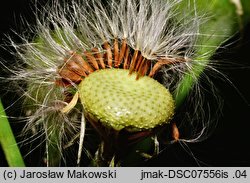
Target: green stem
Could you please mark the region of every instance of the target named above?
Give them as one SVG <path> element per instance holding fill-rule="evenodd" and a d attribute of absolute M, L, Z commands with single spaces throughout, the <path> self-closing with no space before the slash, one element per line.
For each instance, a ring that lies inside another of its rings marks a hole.
<path fill-rule="evenodd" d="M 197 6 L 201 12 L 201 10 L 207 11 L 212 13 L 211 17 L 206 23 L 201 26 L 200 33 L 202 36 L 198 39 L 197 44 L 202 46 L 197 52 L 197 57 L 193 60 L 198 64 L 193 65 L 191 71 L 186 74 L 175 91 L 174 96 L 177 108 L 180 107 L 186 97 L 187 97 L 195 83 L 196 83 L 204 69 L 207 65 L 209 61 L 221 44 L 234 35 L 239 29 L 239 25 L 237 21 L 237 17 L 234 6 L 229 0 L 212 1 L 196 0 Z"/>
<path fill-rule="evenodd" d="M 151 136 L 147 137 L 141 141 L 137 143 L 131 147 L 130 147 L 129 151 L 126 155 L 126 156 L 123 160 L 122 166 L 136 166 L 141 165 L 139 164 L 143 162 L 147 159 L 141 155 L 144 153 L 149 155 L 152 154 L 152 148 L 154 148 L 154 143 L 151 137 L 149 137 Z"/>
<path fill-rule="evenodd" d="M 56 134 L 52 134 L 50 138 L 47 145 L 48 157 L 48 162 L 47 166 L 50 167 L 56 167 L 60 166 L 61 158 L 61 153 L 59 148 L 58 147 L 58 139 Z"/>
<path fill-rule="evenodd" d="M 175 92 L 174 95 L 175 100 L 176 108 L 179 108 L 185 99 L 188 95 L 196 81 L 197 80 L 204 69 L 207 62 L 203 64 L 205 65 L 195 65 L 192 70 L 192 74 L 191 72 L 186 74 L 184 78 L 182 80 Z"/>
<path fill-rule="evenodd" d="M 58 127 L 53 126 L 53 118 L 50 118 L 48 123 L 48 127 L 47 138 L 48 138 L 46 144 L 47 142 L 47 166 L 50 167 L 56 167 L 60 166 L 61 160 L 61 152 L 60 135 L 60 131 L 59 133 L 60 128 L 58 125 Z"/>
<path fill-rule="evenodd" d="M 17 144 L 15 138 L 8 120 L 2 104 L 0 99 L 0 143 L 4 152 L 5 156 L 9 166 L 12 167 L 24 167 L 25 165 L 21 154 Z"/>

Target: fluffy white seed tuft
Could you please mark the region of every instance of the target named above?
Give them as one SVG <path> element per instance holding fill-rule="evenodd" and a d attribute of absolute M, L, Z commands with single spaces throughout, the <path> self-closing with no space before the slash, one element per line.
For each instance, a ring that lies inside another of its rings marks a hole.
<path fill-rule="evenodd" d="M 184 73 L 191 72 L 195 54 L 200 45 L 197 44 L 197 40 L 200 35 L 199 30 L 202 20 L 202 16 L 198 16 L 195 7 L 195 1 L 190 0 L 186 9 L 180 9 L 179 7 L 183 0 L 112 0 L 105 2 L 99 0 L 73 1 L 68 4 L 61 4 L 58 0 L 54 0 L 41 10 L 36 10 L 37 23 L 35 27 L 29 27 L 34 36 L 30 37 L 21 36 L 23 43 L 18 45 L 10 39 L 10 43 L 15 49 L 16 54 L 18 58 L 17 65 L 9 69 L 12 73 L 12 77 L 8 79 L 21 85 L 24 91 L 25 103 L 25 110 L 31 111 L 31 115 L 27 118 L 27 123 L 25 131 L 35 128 L 43 134 L 48 137 L 50 132 L 59 128 L 59 138 L 58 145 L 59 149 L 71 141 L 75 134 L 80 133 L 80 125 L 83 109 L 76 107 L 74 112 L 67 114 L 60 112 L 68 104 L 67 97 L 73 95 L 77 90 L 77 85 L 74 81 L 67 80 L 71 84 L 71 88 L 58 86 L 56 81 L 62 78 L 57 70 L 63 67 L 72 53 L 77 53 L 81 55 L 86 51 L 97 48 L 101 54 L 106 54 L 107 49 L 103 49 L 103 43 L 108 42 L 113 47 L 114 40 L 118 40 L 120 45 L 124 39 L 128 45 L 133 51 L 138 50 L 150 63 L 151 68 L 161 59 L 166 59 L 184 58 L 186 62 L 173 64 L 168 66 L 162 67 L 160 71 L 160 82 L 172 91 L 174 91 L 183 77 Z M 197 141 L 203 135 L 205 127 L 208 127 L 208 123 L 201 120 L 203 129 L 199 132 L 193 131 L 191 138 L 187 137 L 186 141 Z M 201 92 L 198 87 L 198 99 Z M 23 87 L 23 82 L 27 83 L 26 87 Z M 53 117 L 54 122 L 50 123 Z M 196 109 L 200 102 L 199 100 Z"/>

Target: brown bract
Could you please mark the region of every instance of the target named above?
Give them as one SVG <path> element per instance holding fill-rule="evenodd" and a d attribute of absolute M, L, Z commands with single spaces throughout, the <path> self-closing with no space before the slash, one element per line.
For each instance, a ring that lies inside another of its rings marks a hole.
<path fill-rule="evenodd" d="M 61 77 L 57 82 L 60 85 L 67 86 L 73 83 L 78 84 L 86 77 L 91 73 L 97 70 L 101 69 L 116 68 L 128 69 L 130 74 L 136 71 L 137 75 L 137 79 L 146 75 L 152 77 L 159 71 L 162 66 L 168 65 L 175 64 L 188 61 L 185 57 L 173 58 L 160 58 L 157 60 L 150 60 L 143 56 L 143 55 L 139 50 L 135 50 L 130 47 L 125 39 L 121 40 L 115 39 L 112 45 L 106 41 L 102 46 L 103 49 L 101 50 L 95 47 L 88 51 L 84 51 L 81 53 L 74 52 L 70 52 L 67 58 L 65 58 L 65 62 L 58 70 L 58 72 Z"/>

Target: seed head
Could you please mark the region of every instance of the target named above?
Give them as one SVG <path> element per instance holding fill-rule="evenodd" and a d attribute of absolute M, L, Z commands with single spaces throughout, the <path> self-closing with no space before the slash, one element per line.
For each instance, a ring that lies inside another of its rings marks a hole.
<path fill-rule="evenodd" d="M 26 129 L 37 128 L 48 137 L 51 132 L 60 126 L 64 130 L 60 130 L 58 148 L 66 145 L 73 134 L 79 133 L 81 115 L 86 115 L 87 120 L 98 119 L 104 126 L 118 130 L 125 129 L 129 131 L 135 131 L 150 130 L 159 125 L 169 123 L 174 114 L 174 101 L 171 93 L 177 86 L 184 73 L 191 68 L 193 58 L 195 54 L 197 38 L 199 34 L 200 19 L 192 5 L 185 10 L 178 8 L 182 0 L 112 0 L 105 2 L 97 0 L 75 1 L 61 5 L 58 0 L 53 0 L 51 6 L 46 6 L 43 11 L 37 11 L 37 25 L 30 30 L 35 34 L 35 38 L 30 41 L 30 37 L 21 36 L 24 43 L 20 45 L 11 40 L 11 44 L 16 50 L 17 55 L 21 62 L 11 69 L 13 76 L 9 79 L 20 83 L 24 82 L 28 85 L 24 89 L 25 103 L 31 113 L 27 121 Z M 75 104 L 74 110 L 66 113 L 64 109 L 73 98 Z M 74 96 L 78 91 L 81 102 L 77 103 Z M 53 121 L 50 116 L 58 119 Z"/>

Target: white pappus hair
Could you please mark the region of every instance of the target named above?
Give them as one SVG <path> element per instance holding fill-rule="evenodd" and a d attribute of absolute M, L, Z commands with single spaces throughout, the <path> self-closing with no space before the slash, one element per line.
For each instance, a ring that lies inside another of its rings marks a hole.
<path fill-rule="evenodd" d="M 60 3 L 58 0 L 53 0 L 41 10 L 36 9 L 36 26 L 30 26 L 30 31 L 35 35 L 32 37 L 20 36 L 23 42 L 22 44 L 17 44 L 10 39 L 11 44 L 15 49 L 15 54 L 18 60 L 16 65 L 8 69 L 13 75 L 7 80 L 18 83 L 24 92 L 22 96 L 25 98 L 24 107 L 29 114 L 26 118 L 27 123 L 24 132 L 26 133 L 31 129 L 38 131 L 41 136 L 45 136 L 45 142 L 50 134 L 57 133 L 59 138 L 55 145 L 60 149 L 67 145 L 75 136 L 80 136 L 80 125 L 83 111 L 82 107 L 77 105 L 74 109 L 68 113 L 62 113 L 61 109 L 65 107 L 68 103 L 73 94 L 77 91 L 77 82 L 70 78 L 62 84 L 57 81 L 65 80 L 64 76 L 59 72 L 63 67 L 69 58 L 73 57 L 75 53 L 82 56 L 86 53 L 93 51 L 93 47 L 100 53 L 104 55 L 108 55 L 110 50 L 114 52 L 116 43 L 121 48 L 124 42 L 130 49 L 133 54 L 136 50 L 146 59 L 149 64 L 149 71 L 146 75 L 150 75 L 150 70 L 154 70 L 154 67 L 159 60 L 174 60 L 173 63 L 157 68 L 158 75 L 153 73 L 152 76 L 173 92 L 177 87 L 186 72 L 192 73 L 192 66 L 195 62 L 196 50 L 200 48 L 197 42 L 200 35 L 199 31 L 201 23 L 203 19 L 196 10 L 195 5 L 195 1 L 190 0 L 185 9 L 179 7 L 183 0 L 108 0 L 104 2 L 99 0 L 73 1 L 67 4 Z M 205 132 L 210 122 L 205 120 L 202 115 L 198 118 L 202 118 L 197 126 L 202 130 L 198 132 L 194 130 L 187 139 L 183 139 L 183 142 L 194 142 L 204 138 Z M 195 108 L 194 115 L 188 114 L 190 121 L 181 122 L 180 128 L 185 128 L 185 124 L 188 123 L 195 128 L 191 121 L 199 114 L 204 114 L 197 99 L 198 103 L 195 104 Z M 105 67 L 116 67 L 115 62 L 115 55 L 113 55 L 111 63 L 105 61 Z M 120 63 L 121 67 L 125 68 L 124 63 Z M 195 89 L 199 95 L 200 89 Z M 199 113 L 195 110 L 202 110 Z M 101 67 L 99 62 L 97 67 Z M 66 87 L 66 83 L 71 87 Z"/>

